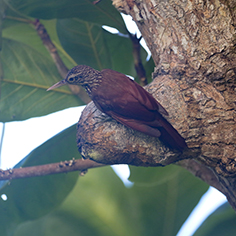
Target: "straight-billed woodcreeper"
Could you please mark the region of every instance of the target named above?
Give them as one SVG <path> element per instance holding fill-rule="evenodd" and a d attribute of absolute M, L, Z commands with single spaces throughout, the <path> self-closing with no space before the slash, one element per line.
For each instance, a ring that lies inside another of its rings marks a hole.
<path fill-rule="evenodd" d="M 71 69 L 68 73 L 65 79 L 55 84 L 46 91 L 51 90 L 67 84 L 81 85 L 87 92 L 89 96 L 99 110 L 126 126 L 151 136 L 158 137 L 163 143 L 172 148 L 177 149 L 182 151 L 187 145 L 184 139 L 177 131 L 163 116 L 164 115 L 168 116 L 167 112 L 155 98 L 138 84 L 125 75 L 116 71 L 109 69 L 103 69 L 101 72 L 85 65 L 78 65 Z"/>

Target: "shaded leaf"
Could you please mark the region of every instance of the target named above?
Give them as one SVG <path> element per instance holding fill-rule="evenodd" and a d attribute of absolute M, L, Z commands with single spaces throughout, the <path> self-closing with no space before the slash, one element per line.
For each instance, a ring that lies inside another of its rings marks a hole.
<path fill-rule="evenodd" d="M 52 61 L 51 56 L 42 42 L 38 35 L 32 20 L 24 17 L 20 17 L 14 12 L 8 9 L 6 18 L 3 22 L 3 37 L 15 41 L 22 43 L 37 51 L 47 57 Z M 56 24 L 57 20 L 53 19 L 54 20 L 40 20 L 46 29 L 49 35 L 51 40 L 56 47 L 59 54 L 63 61 L 68 67 L 69 69 L 76 65 L 72 58 L 66 53 L 60 44 L 57 34 L 56 28 Z"/>
<path fill-rule="evenodd" d="M 174 178 L 179 175 L 180 169 L 180 168 L 174 165 L 167 165 L 169 166 L 161 167 L 155 167 L 143 168 L 139 168 L 132 166 L 130 166 L 130 175 L 129 180 L 139 185 L 153 185 L 158 185 L 166 182 Z"/>
<path fill-rule="evenodd" d="M 137 73 L 136 73 L 135 69 L 133 53 L 133 46 L 131 41 L 129 37 L 120 36 L 119 34 L 112 34 L 106 31 L 104 32 L 105 40 L 105 44 L 107 45 L 109 53 L 110 61 L 112 62 L 112 66 L 111 69 L 121 72 L 121 73 L 129 75 L 135 77 Z M 147 55 L 146 51 L 142 48 L 141 49 L 141 56 L 144 62 Z"/>
<path fill-rule="evenodd" d="M 111 67 L 111 64 L 109 60 L 106 46 L 104 40 L 103 30 L 100 26 L 76 19 L 65 19 L 61 20 L 58 20 L 57 25 L 57 30 L 60 41 L 63 47 L 71 57 L 75 60 L 77 64 L 85 64 L 90 66 L 96 69 L 101 69 L 105 66 Z"/>
<path fill-rule="evenodd" d="M 32 221 L 21 224 L 14 235 L 15 236 L 32 236 L 32 232 L 34 236 L 55 236 L 53 235 L 60 236 L 68 236 L 66 235 L 75 236 L 102 236 L 102 234 L 91 226 L 86 218 L 81 217 L 81 218 L 74 217 L 72 214 L 65 212 L 58 212 L 55 214 L 50 214 L 38 220 L 32 222 Z"/>
<path fill-rule="evenodd" d="M 80 178 L 72 192 L 57 210 L 36 221 L 24 223 L 20 225 L 15 236 L 26 236 L 34 234 L 34 236 L 55 236 L 53 235 L 66 236 L 69 232 L 70 236 L 79 235 L 101 235 L 106 236 L 115 235 L 144 236 L 165 235 L 175 236 L 179 229 L 208 187 L 205 183 L 196 178 L 182 168 L 176 166 L 170 169 L 176 173 L 166 181 L 155 183 L 154 178 L 155 172 L 159 172 L 159 168 L 136 168 L 140 173 L 141 177 L 145 177 L 144 169 L 152 172 L 153 180 L 149 185 L 142 185 L 136 184 L 131 188 L 127 189 L 120 180 L 113 172 L 110 167 L 104 167 L 91 170 L 82 178 Z M 44 229 L 37 232 L 33 231 L 36 229 Z"/>
<path fill-rule="evenodd" d="M 77 64 L 85 64 L 99 70 L 106 68 L 108 68 L 133 76 L 137 75 L 134 66 L 133 49 L 131 40 L 127 37 L 116 34 L 112 34 L 103 29 L 102 27 L 97 25 L 82 21 L 78 19 L 74 18 L 75 19 L 68 19 L 58 20 L 57 28 L 60 41 L 62 45 L 70 56 L 75 60 Z M 141 53 L 144 60 L 145 61 L 147 54 L 142 47 Z"/>
<path fill-rule="evenodd" d="M 18 223 L 29 220 L 35 219 L 44 215 L 51 211 L 61 204 L 73 187 L 76 182 L 79 174 L 75 172 L 70 172 L 72 173 L 52 175 L 47 176 L 12 180 L 9 184 L 1 185 L 0 196 L 5 193 L 8 199 L 4 202 L 0 197 L 0 231 L 2 235 L 11 235 Z M 20 163 L 22 167 L 44 164 L 55 162 L 59 162 L 66 159 L 70 159 L 73 157 L 78 158 L 79 154 L 76 147 L 75 140 L 76 127 L 75 125 L 60 133 L 34 150 L 22 161 Z M 19 169 L 19 164 L 17 166 Z"/>
<path fill-rule="evenodd" d="M 17 24 L 4 30 L 3 47 L 1 54 L 1 63 L 4 74 L 0 89 L 1 90 L 0 107 L 0 121 L 4 122 L 9 121 L 26 119 L 35 116 L 41 116 L 66 108 L 84 104 L 78 98 L 73 95 L 66 86 L 62 87 L 59 91 L 46 92 L 46 89 L 56 82 L 60 80 L 61 78 L 54 63 L 50 57 L 49 53 L 43 48 L 42 43 L 37 36 L 35 30 L 27 24 Z M 17 31 L 21 29 L 21 33 Z"/>
<path fill-rule="evenodd" d="M 236 216 L 234 211 L 228 202 L 221 206 L 210 215 L 203 223 L 195 233 L 194 236 L 213 236 L 211 235 L 218 236 L 231 236 L 235 235 L 236 229 L 236 223 L 235 225 L 236 220 Z"/>
<path fill-rule="evenodd" d="M 57 19 L 53 19 L 55 20 L 40 20 L 40 21 L 45 27 L 50 37 L 50 38 L 56 47 L 59 54 L 59 55 L 67 67 L 69 69 L 70 69 L 76 65 L 76 63 L 72 58 L 64 49 L 60 43 L 60 41 L 58 37 L 57 30 Z M 45 47 L 44 45 L 43 47 Z M 51 56 L 50 57 L 51 59 Z"/>
<path fill-rule="evenodd" d="M 88 22 L 95 23 L 101 25 L 107 25 L 116 28 L 122 32 L 126 32 L 126 28 L 122 18 L 119 12 L 115 8 L 112 4 L 110 0 L 102 0 L 97 4 L 93 4 L 94 0 L 50 0 L 52 1 L 44 0 L 12 0 L 11 5 L 18 11 L 32 17 L 42 19 L 67 18 L 71 18 L 76 17 Z"/>
<path fill-rule="evenodd" d="M 151 56 L 150 59 L 144 63 L 144 69 L 145 69 L 148 82 L 149 83 L 151 83 L 153 78 L 152 79 L 152 74 L 154 71 L 155 64 Z"/>
<path fill-rule="evenodd" d="M 161 227 L 160 233 L 156 235 L 176 235 L 180 228 L 199 201 L 202 195 L 202 194 L 206 192 L 209 186 L 205 183 L 194 176 L 184 169 L 178 166 L 172 165 L 164 167 L 139 168 L 131 166 L 131 176 L 129 180 L 135 183 L 136 186 L 140 189 L 157 188 L 158 190 L 156 200 L 157 205 L 158 203 L 158 219 L 154 218 L 153 221 L 153 225 L 158 222 L 156 227 Z M 154 205 L 147 203 L 146 207 L 151 210 Z M 142 219 L 148 223 L 148 219 Z M 143 210 L 145 211 L 145 207 Z"/>
<path fill-rule="evenodd" d="M 51 59 L 50 55 L 43 44 L 42 43 L 35 29 L 34 30 L 34 25 L 24 22 L 26 23 L 20 22 L 26 19 L 22 18 L 18 18 L 18 20 L 15 20 L 5 19 L 3 23 L 4 30 L 3 31 L 3 37 L 5 41 L 10 40 L 18 43 L 21 45 L 27 46 L 31 49 L 36 51 L 42 55 L 43 55 Z"/>
<path fill-rule="evenodd" d="M 7 7 L 4 1 L 5 0 L 0 0 L 0 50 L 1 52 L 2 44 L 2 27 L 3 29 L 2 24 L 4 23 L 2 23 L 5 16 L 4 17 L 5 11 Z"/>

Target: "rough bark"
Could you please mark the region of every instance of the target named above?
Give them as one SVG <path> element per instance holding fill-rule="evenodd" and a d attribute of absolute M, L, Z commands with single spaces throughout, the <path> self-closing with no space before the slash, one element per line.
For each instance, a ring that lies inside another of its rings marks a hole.
<path fill-rule="evenodd" d="M 225 194 L 233 208 L 236 209 L 236 190 L 235 186 L 236 166 L 236 70 L 236 41 L 235 35 L 236 13 L 234 0 L 149 0 L 135 1 L 129 0 L 117 1 L 112 2 L 119 10 L 131 15 L 138 26 L 152 54 L 156 66 L 153 76 L 153 82 L 145 87 L 166 109 L 170 115 L 169 120 L 172 124 L 186 140 L 190 150 L 182 154 L 164 147 L 156 138 L 149 137 L 124 127 L 111 120 L 104 121 L 100 113 L 90 104 L 84 112 L 78 126 L 78 147 L 84 156 L 106 164 L 119 163 L 124 163 L 147 166 L 164 165 L 182 160 L 180 164 L 211 185 L 214 186 Z M 183 160 L 188 158 L 193 160 Z"/>

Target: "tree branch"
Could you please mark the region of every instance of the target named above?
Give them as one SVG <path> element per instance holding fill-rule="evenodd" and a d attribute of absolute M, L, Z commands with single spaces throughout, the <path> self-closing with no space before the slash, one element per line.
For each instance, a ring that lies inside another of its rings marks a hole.
<path fill-rule="evenodd" d="M 87 169 L 99 167 L 104 166 L 104 165 L 88 159 L 84 160 L 85 159 L 71 159 L 73 160 L 66 161 L 62 161 L 62 162 L 36 166 L 20 168 L 5 170 L 0 170 L 0 180 L 9 180 L 14 179 L 25 178 L 55 174 L 64 173 L 74 171 L 80 171 L 82 172 L 87 170 Z"/>
<path fill-rule="evenodd" d="M 201 179 L 208 184 L 214 187 L 224 194 L 226 194 L 226 193 L 221 185 L 217 176 L 211 169 L 201 163 L 197 161 L 192 159 L 187 159 L 189 160 L 183 160 L 177 163 L 179 165 L 186 169 L 190 172 L 197 177 Z"/>

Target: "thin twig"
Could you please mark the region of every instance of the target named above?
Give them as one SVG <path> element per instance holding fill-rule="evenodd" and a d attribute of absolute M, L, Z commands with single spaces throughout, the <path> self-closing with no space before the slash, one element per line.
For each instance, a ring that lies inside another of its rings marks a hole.
<path fill-rule="evenodd" d="M 143 87 L 144 86 L 148 84 L 146 76 L 146 74 L 141 58 L 140 52 L 141 48 L 140 41 L 142 37 L 142 36 L 139 38 L 137 38 L 137 34 L 133 35 L 129 33 L 129 36 L 132 42 L 133 48 L 133 53 L 135 68 L 137 73 L 138 79 L 139 77 L 140 83 Z"/>
<path fill-rule="evenodd" d="M 79 171 L 83 172 L 87 170 L 87 169 L 99 167 L 103 166 L 105 165 L 96 162 L 89 159 L 83 160 L 85 159 L 71 159 L 73 160 L 66 161 L 62 161 L 62 162 L 36 166 L 20 168 L 5 170 L 0 170 L 0 180 L 9 180 L 14 179 L 25 178 L 55 174 L 70 172 L 75 171 Z"/>
<path fill-rule="evenodd" d="M 47 31 L 42 23 L 37 19 L 36 19 L 34 23 L 33 23 L 38 34 L 44 45 L 49 52 L 62 78 L 65 78 L 68 71 L 68 68 L 67 68 L 59 55 L 56 47 L 51 40 L 49 35 L 48 35 Z M 73 94 L 79 97 L 82 101 L 86 103 L 86 104 L 91 101 L 86 92 L 78 86 L 76 85 L 68 85 Z"/>

